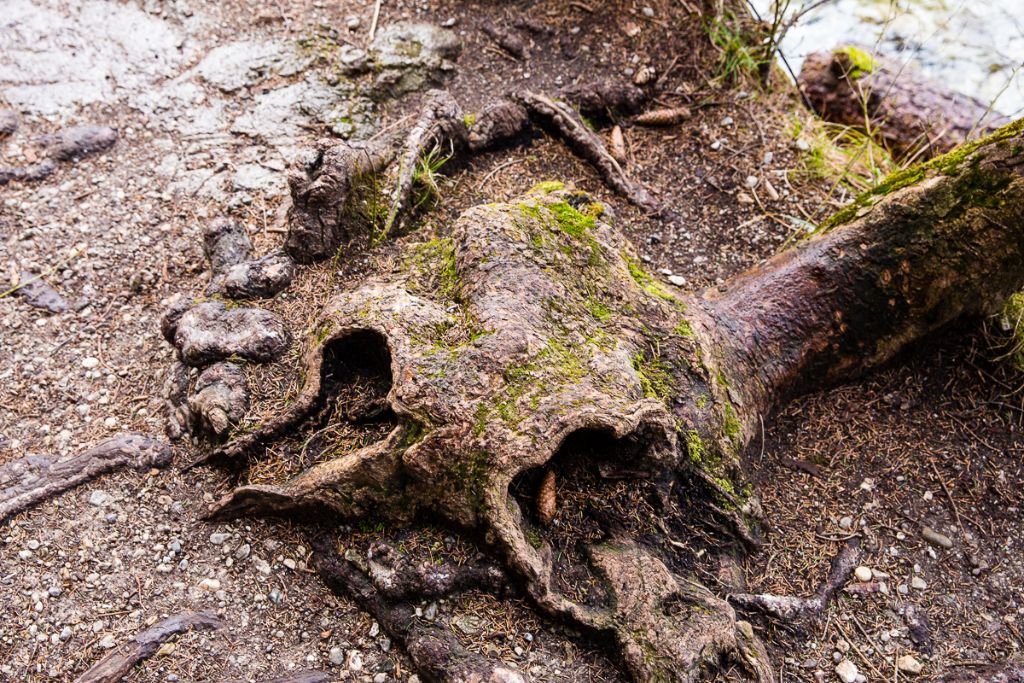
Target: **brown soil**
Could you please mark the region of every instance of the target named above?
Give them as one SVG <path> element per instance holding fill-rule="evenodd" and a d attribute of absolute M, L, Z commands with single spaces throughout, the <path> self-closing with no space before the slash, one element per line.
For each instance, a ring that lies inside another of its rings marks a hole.
<path fill-rule="evenodd" d="M 834 680 L 833 650 L 848 641 L 850 657 L 870 680 L 895 679 L 894 657 L 915 651 L 900 611 L 916 604 L 928 614 L 935 652 L 915 655 L 925 663 L 924 677 L 1021 655 L 1023 486 L 1020 381 L 994 364 L 975 330 L 966 330 L 917 348 L 898 366 L 860 382 L 810 396 L 765 419 L 765 437 L 749 454 L 769 519 L 765 548 L 745 564 L 751 590 L 811 595 L 847 532 L 838 522 L 847 515 L 866 537 L 865 565 L 888 574 L 889 595 L 842 596 L 807 633 L 754 619 L 786 680 L 814 680 L 818 667 Z M 650 2 L 652 17 L 637 4 L 555 3 L 383 3 L 380 26 L 407 17 L 439 23 L 454 17 L 465 47 L 447 87 L 467 112 L 480 109 L 495 95 L 520 86 L 547 93 L 576 80 L 628 77 L 623 70 L 654 66 L 661 106 L 689 105 L 693 118 L 670 128 L 625 127 L 629 173 L 679 216 L 671 225 L 645 216 L 606 189 L 592 169 L 543 133 L 443 171 L 440 205 L 428 220 L 441 225 L 470 205 L 513 198 L 543 179 L 566 180 L 609 204 L 651 271 L 681 274 L 691 289 L 714 284 L 773 254 L 807 220 L 827 214 L 830 181 L 808 179 L 790 131 L 794 120 L 808 121 L 791 89 L 715 79 L 717 51 L 686 3 Z M 189 608 L 214 609 L 229 627 L 179 638 L 176 649 L 140 666 L 131 681 L 253 679 L 305 668 L 331 670 L 340 680 L 409 679 L 409 664 L 346 599 L 332 595 L 307 568 L 306 530 L 283 523 L 247 520 L 213 525 L 200 520 L 206 505 L 238 481 L 222 472 L 201 469 L 112 476 L 13 518 L 0 532 L 0 680 L 71 680 L 102 656 L 104 635 L 120 643 L 158 617 Z M 118 127 L 122 139 L 108 153 L 62 169 L 39 185 L 11 185 L 0 190 L 0 261 L 42 273 L 73 304 L 71 312 L 49 316 L 12 297 L 0 298 L 0 462 L 31 454 L 68 454 L 122 429 L 161 433 L 161 384 L 173 354 L 157 330 L 164 299 L 177 292 L 199 293 L 205 283 L 200 233 L 203 222 L 228 210 L 221 202 L 168 191 L 155 171 L 169 151 L 196 143 L 153 132 L 145 116 L 117 102 L 85 106 L 74 118 Z M 512 588 L 506 599 L 467 593 L 442 611 L 480 617 L 466 647 L 508 659 L 539 680 L 621 680 L 621 674 L 588 639 L 538 617 Z M 202 40 L 210 47 L 245 37 L 294 39 L 320 24 L 337 27 L 343 40 L 365 45 L 373 5 L 348 2 L 276 3 L 281 15 L 243 2 L 203 6 Z M 387 245 L 375 253 L 306 269 L 269 307 L 284 315 L 298 340 L 311 333 L 318 306 L 334 291 L 390 257 Z M 282 407 L 298 388 L 298 343 L 283 361 L 251 371 L 254 406 L 245 424 L 251 427 Z M 235 211 L 247 224 L 261 253 L 281 243 L 281 199 L 256 195 Z M 487 20 L 509 25 L 524 16 L 542 23 L 551 33 L 523 31 L 532 55 L 522 62 L 499 49 L 479 28 Z M 419 527 L 405 542 L 426 552 L 471 553 L 453 531 Z M 283 457 L 266 461 L 242 475 L 251 482 L 278 478 L 301 461 Z M 356 547 L 378 534 L 409 534 L 370 523 L 338 529 L 341 541 Z M 232 164 L 231 151 L 248 143 L 237 138 L 210 157 L 197 148 L 186 163 L 198 168 Z M 379 431 L 379 423 L 353 429 L 327 420 L 331 438 L 355 444 Z M 414 110 L 415 95 L 384 106 L 385 128 Z M 953 538 L 952 550 L 933 549 L 920 540 L 923 523 Z M 50 133 L 58 124 L 28 115 L 22 134 Z M 710 585 L 725 594 L 717 566 L 693 565 Z M 696 551 L 715 541 L 695 525 L 690 543 Z M 612 507 L 630 502 L 615 486 L 602 493 Z M 787 467 L 794 459 L 818 465 L 818 477 Z M 62 254 L 83 241 L 85 254 L 63 265 Z M 97 489 L 114 499 L 100 508 L 88 502 Z M 569 529 L 574 495 L 567 490 L 562 512 Z M 332 647 L 349 655 L 340 668 L 327 660 Z M 179 447 L 178 463 L 194 460 L 198 447 Z M 916 573 L 928 586 L 899 593 Z M 204 577 L 220 580 L 220 592 L 197 587 Z M 362 18 L 355 32 L 343 28 L 349 15 Z M 294 453 L 304 449 L 305 434 L 289 445 Z M 765 178 L 779 191 L 774 201 L 764 189 Z M 96 371 L 82 366 L 86 357 L 100 359 Z M 222 532 L 231 538 L 213 545 L 209 535 Z M 760 179 L 753 191 L 743 187 L 749 175 Z"/>

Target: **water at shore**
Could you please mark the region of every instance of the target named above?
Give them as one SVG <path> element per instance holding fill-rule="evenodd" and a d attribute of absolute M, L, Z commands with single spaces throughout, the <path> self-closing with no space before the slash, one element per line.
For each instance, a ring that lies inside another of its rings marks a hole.
<path fill-rule="evenodd" d="M 1024 42 L 1023 0 L 985 0 L 981 2 L 966 0 L 829 0 L 804 16 L 789 30 L 782 44 L 782 51 L 796 73 L 806 54 L 851 42 L 863 44 L 885 54 L 913 63 L 933 78 L 987 103 L 995 100 L 994 109 L 1011 116 L 1024 114 Z M 772 0 L 753 0 L 753 5 L 763 18 L 771 17 Z M 814 0 L 793 0 L 791 7 L 810 6 Z"/>

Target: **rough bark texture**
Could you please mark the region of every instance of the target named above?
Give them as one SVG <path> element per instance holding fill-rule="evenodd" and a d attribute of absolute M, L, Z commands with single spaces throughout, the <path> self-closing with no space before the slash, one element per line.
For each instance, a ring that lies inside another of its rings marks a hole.
<path fill-rule="evenodd" d="M 129 673 L 136 664 L 154 655 L 163 643 L 172 637 L 192 629 L 219 629 L 220 623 L 212 614 L 204 612 L 183 612 L 166 619 L 138 634 L 127 643 L 112 651 L 77 679 L 75 683 L 116 683 Z"/>
<path fill-rule="evenodd" d="M 172 453 L 169 445 L 140 434 L 128 433 L 117 436 L 68 459 L 55 462 L 49 458 L 41 456 L 29 456 L 0 466 L 0 521 L 31 506 L 106 473 L 128 466 L 141 470 L 157 467 L 165 467 L 171 463 Z"/>
<path fill-rule="evenodd" d="M 891 148 L 902 154 L 921 154 L 927 158 L 943 153 L 968 140 L 982 137 L 1009 123 L 1010 119 L 990 109 L 986 103 L 950 90 L 941 84 L 928 80 L 914 68 L 880 56 L 874 56 L 860 47 L 848 47 L 829 52 L 813 53 L 804 61 L 799 80 L 801 87 L 817 113 L 827 120 L 864 129 L 867 122 Z"/>
<path fill-rule="evenodd" d="M 831 219 L 811 239 L 704 295 L 701 303 L 712 318 L 723 369 L 752 428 L 757 413 L 763 414 L 789 396 L 856 376 L 887 361 L 912 342 L 956 320 L 990 315 L 1024 282 L 1024 135 L 1019 121 L 978 142 L 897 173 Z"/>
<path fill-rule="evenodd" d="M 594 589 L 582 597 L 561 583 L 549 520 L 557 506 L 557 483 L 541 484 L 542 504 L 520 494 L 568 469 L 572 444 L 586 441 L 585 466 L 600 479 L 630 479 L 658 511 L 687 510 L 748 544 L 756 544 L 759 504 L 742 474 L 739 456 L 762 416 L 783 398 L 872 369 L 920 337 L 961 318 L 987 314 L 1024 282 L 1023 126 L 1014 125 L 989 138 L 893 176 L 798 247 L 706 293 L 686 296 L 645 273 L 603 206 L 556 183 L 543 183 L 518 201 L 470 208 L 446 232 L 426 242 L 406 236 L 393 266 L 334 296 L 325 307 L 303 355 L 304 386 L 283 414 L 211 453 L 211 460 L 238 465 L 263 455 L 274 440 L 315 423 L 331 412 L 389 415 L 393 429 L 374 444 L 326 455 L 288 483 L 240 487 L 217 504 L 215 514 L 323 512 L 354 519 L 369 514 L 401 524 L 420 515 L 474 532 L 543 611 L 609 638 L 634 679 L 691 681 L 727 661 L 739 662 L 754 676 L 769 681 L 773 674 L 750 627 L 681 569 L 670 524 L 631 536 L 623 519 L 602 521 L 602 537 L 583 541 L 578 569 Z M 435 626 L 410 620 L 405 593 L 382 580 L 395 572 L 394 560 L 323 552 L 324 571 L 405 643 L 414 661 L 438 681 L 474 676 L 497 681 L 494 665 L 463 658 L 461 648 Z M 800 609 L 823 605 L 848 573 L 851 559 L 842 555 L 823 591 Z M 371 386 L 368 397 L 341 407 L 337 398 L 347 383 Z"/>

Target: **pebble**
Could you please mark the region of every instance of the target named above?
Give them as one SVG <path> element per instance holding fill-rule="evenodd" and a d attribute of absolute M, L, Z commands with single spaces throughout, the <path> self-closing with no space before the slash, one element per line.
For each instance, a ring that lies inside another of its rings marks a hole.
<path fill-rule="evenodd" d="M 100 362 L 98 358 L 92 357 L 86 357 L 81 361 L 82 366 L 86 369 L 92 369 L 97 368 Z"/>
<path fill-rule="evenodd" d="M 231 535 L 230 533 L 221 532 L 217 532 L 210 535 L 209 540 L 211 544 L 217 545 L 221 545 L 226 541 L 230 539 Z"/>
<path fill-rule="evenodd" d="M 686 284 L 686 280 L 684 277 L 677 275 L 668 275 L 668 280 L 671 284 L 682 287 Z"/>
<path fill-rule="evenodd" d="M 246 543 L 238 547 L 235 553 L 235 558 L 239 560 L 243 560 L 247 558 L 250 554 L 251 548 L 250 544 Z"/>
<path fill-rule="evenodd" d="M 378 622 L 374 621 L 371 626 L 368 634 L 370 638 L 375 638 L 380 632 L 380 627 Z"/>
<path fill-rule="evenodd" d="M 914 576 L 911 581 L 911 586 L 913 589 L 922 591 L 927 588 L 927 583 L 922 577 Z"/>
<path fill-rule="evenodd" d="M 329 660 L 333 665 L 340 666 L 345 663 L 345 653 L 341 648 L 335 647 L 330 649 L 329 656 Z"/>
<path fill-rule="evenodd" d="M 745 177 L 744 185 L 749 189 L 756 188 L 759 183 L 759 177 L 752 175 Z"/>
<path fill-rule="evenodd" d="M 296 561 L 290 558 L 285 558 L 283 561 L 284 566 L 291 570 L 296 569 Z"/>
<path fill-rule="evenodd" d="M 431 602 L 424 611 L 423 615 L 426 620 L 430 621 L 434 621 L 436 618 L 438 610 L 438 606 L 436 602 Z"/>
<path fill-rule="evenodd" d="M 373 680 L 372 678 L 373 683 L 384 683 L 387 679 L 387 675 L 381 672 L 374 675 Z"/>
<path fill-rule="evenodd" d="M 88 500 L 89 504 L 98 507 L 103 507 L 109 504 L 113 499 L 111 495 L 102 489 L 97 489 L 92 491 Z"/>
<path fill-rule="evenodd" d="M 953 547 L 953 542 L 949 537 L 926 526 L 922 528 L 921 534 L 925 541 L 933 545 L 948 549 Z"/>
<path fill-rule="evenodd" d="M 900 657 L 896 661 L 896 666 L 901 672 L 911 674 L 919 674 L 924 666 L 914 657 L 910 655 L 905 655 Z"/>
<path fill-rule="evenodd" d="M 350 650 L 347 655 L 346 660 L 346 666 L 351 671 L 361 671 L 363 667 L 363 662 L 361 654 L 355 650 Z"/>
<path fill-rule="evenodd" d="M 862 582 L 866 582 L 871 581 L 873 576 L 871 569 L 865 566 L 859 566 L 853 571 L 858 581 Z"/>
<path fill-rule="evenodd" d="M 850 530 L 853 525 L 853 518 L 850 516 L 843 516 L 839 521 L 839 527 L 844 530 Z"/>
<path fill-rule="evenodd" d="M 113 635 L 109 634 L 100 639 L 98 643 L 98 647 L 105 649 L 113 649 L 116 645 L 116 641 Z"/>
<path fill-rule="evenodd" d="M 359 28 L 361 22 L 359 17 L 351 16 L 346 21 L 346 27 L 350 30 L 354 30 Z"/>
<path fill-rule="evenodd" d="M 859 672 L 855 664 L 851 660 L 845 659 L 835 666 L 835 671 L 838 677 L 845 683 L 856 683 Z"/>
<path fill-rule="evenodd" d="M 641 11 L 644 16 L 650 18 L 655 16 L 654 9 L 648 6 L 644 6 Z"/>
<path fill-rule="evenodd" d="M 205 591 L 210 592 L 215 592 L 221 589 L 221 584 L 219 580 L 210 578 L 206 578 L 201 581 L 198 585 L 199 588 Z"/>
<path fill-rule="evenodd" d="M 268 597 L 274 604 L 279 604 L 282 599 L 282 594 L 279 589 L 275 588 L 276 589 L 271 590 Z"/>

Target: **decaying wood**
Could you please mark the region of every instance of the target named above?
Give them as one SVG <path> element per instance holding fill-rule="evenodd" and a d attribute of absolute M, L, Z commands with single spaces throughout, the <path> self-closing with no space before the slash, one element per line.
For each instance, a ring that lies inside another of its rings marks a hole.
<path fill-rule="evenodd" d="M 913 67 L 882 56 L 874 56 L 865 48 L 853 46 L 828 52 L 819 52 L 808 56 L 804 62 L 799 79 L 801 87 L 817 113 L 827 120 L 863 129 L 868 126 L 896 151 L 910 156 L 928 158 L 948 151 L 969 139 L 981 138 L 1008 124 L 1010 120 L 979 100 L 953 91 L 941 84 L 930 80 Z"/>
<path fill-rule="evenodd" d="M 848 379 L 880 365 L 919 338 L 955 321 L 989 314 L 1024 283 L 1024 124 L 1015 124 L 984 140 L 895 175 L 791 250 L 709 291 L 689 295 L 670 289 L 645 272 L 604 206 L 558 183 L 543 183 L 515 201 L 474 207 L 437 235 L 408 235 L 394 244 L 394 266 L 330 297 L 301 358 L 303 386 L 282 413 L 210 454 L 213 460 L 237 465 L 263 457 L 275 439 L 318 424 L 337 397 L 341 363 L 374 363 L 384 380 L 371 401 L 386 404 L 391 432 L 375 443 L 331 454 L 289 481 L 238 488 L 215 505 L 214 514 L 292 514 L 314 510 L 350 519 L 369 515 L 401 524 L 420 517 L 472 531 L 542 612 L 607 638 L 635 680 L 693 681 L 724 661 L 737 661 L 762 681 L 772 678 L 750 625 L 737 620 L 731 606 L 673 568 L 681 545 L 661 518 L 632 537 L 627 516 L 609 512 L 596 519 L 604 535 L 582 542 L 570 586 L 556 558 L 554 528 L 532 498 L 547 471 L 558 477 L 560 507 L 597 494 L 578 478 L 558 476 L 570 445 L 585 440 L 587 468 L 597 480 L 632 480 L 654 510 L 686 510 L 730 540 L 756 543 L 761 515 L 759 500 L 745 478 L 740 454 L 775 405 L 799 392 Z M 328 547 L 321 552 L 325 575 L 377 617 L 429 677 L 492 676 L 497 665 L 470 657 L 438 626 L 412 619 L 407 589 L 386 589 L 396 570 L 395 558 L 340 554 Z M 855 561 L 852 546 L 838 556 L 826 585 L 810 600 L 752 595 L 746 603 L 784 616 L 815 613 L 841 588 Z M 510 111 L 548 122 L 570 140 L 582 126 L 572 109 L 542 95 L 524 93 Z M 582 583 L 593 588 L 583 596 L 572 587 Z M 344 219 L 344 206 L 329 209 Z"/>
<path fill-rule="evenodd" d="M 129 673 L 138 663 L 152 657 L 169 638 L 192 629 L 206 630 L 219 628 L 220 621 L 210 613 L 187 611 L 172 616 L 139 633 L 126 643 L 113 650 L 78 678 L 75 683 L 116 683 Z"/>
<path fill-rule="evenodd" d="M 137 433 L 125 433 L 101 443 L 73 457 L 57 461 L 45 456 L 29 456 L 0 466 L 0 522 L 38 503 L 104 474 L 129 466 L 141 471 L 155 467 L 165 467 L 171 463 L 172 451 L 167 444 Z"/>
<path fill-rule="evenodd" d="M 542 524 L 549 525 L 555 516 L 557 509 L 556 484 L 556 475 L 554 469 L 549 469 L 544 473 L 537 497 L 537 514 Z"/>

